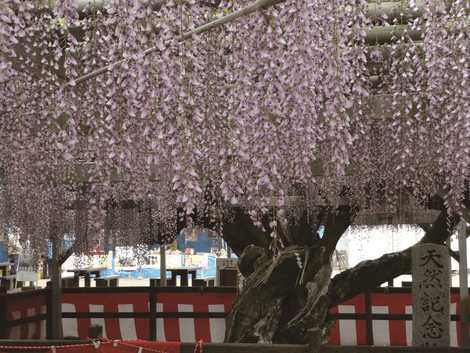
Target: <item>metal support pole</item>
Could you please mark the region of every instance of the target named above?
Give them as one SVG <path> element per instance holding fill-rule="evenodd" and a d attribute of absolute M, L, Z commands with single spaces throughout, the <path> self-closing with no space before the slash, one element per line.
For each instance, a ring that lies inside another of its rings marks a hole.
<path fill-rule="evenodd" d="M 449 281 L 451 289 L 453 287 L 452 278 L 452 257 L 450 254 L 451 249 L 452 251 L 451 242 L 451 237 L 450 237 L 446 239 L 445 244 L 448 247 L 449 251 L 449 259 L 448 257 L 449 265 Z"/>
<path fill-rule="evenodd" d="M 49 339 L 62 339 L 62 323 L 61 300 L 61 265 L 59 261 L 60 243 L 56 236 L 51 237 L 52 245 L 52 259 L 50 263 L 51 288 L 50 295 L 50 320 L 51 318 L 50 327 L 50 335 Z"/>
<path fill-rule="evenodd" d="M 364 293 L 365 315 L 366 313 L 366 336 L 367 344 L 371 346 L 375 345 L 374 344 L 373 332 L 372 317 L 371 319 L 372 313 L 371 294 L 369 290 L 366 290 Z"/>
<path fill-rule="evenodd" d="M 116 247 L 113 242 L 112 251 L 112 264 L 111 262 L 112 270 L 113 274 L 115 274 L 116 268 Z"/>
<path fill-rule="evenodd" d="M 460 315 L 461 337 L 461 347 L 470 347 L 468 327 L 469 320 L 468 309 L 468 271 L 467 264 L 466 231 L 467 225 L 465 220 L 462 220 L 459 225 L 458 230 L 459 254 L 460 261 L 459 264 L 459 274 L 460 296 Z"/>
<path fill-rule="evenodd" d="M 160 286 L 165 286 L 167 285 L 166 270 L 166 245 L 164 244 L 160 244 Z"/>

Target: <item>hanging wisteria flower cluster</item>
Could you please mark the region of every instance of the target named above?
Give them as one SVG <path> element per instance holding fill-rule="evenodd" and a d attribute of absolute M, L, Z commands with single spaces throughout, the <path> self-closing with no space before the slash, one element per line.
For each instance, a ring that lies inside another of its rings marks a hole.
<path fill-rule="evenodd" d="M 360 207 L 372 201 L 393 205 L 404 190 L 422 198 L 444 189 L 448 205 L 455 209 L 460 206 L 468 178 L 470 153 L 469 2 L 462 0 L 447 2 L 428 0 L 417 5 L 412 1 L 399 15 L 371 16 L 381 4 L 358 0 L 314 0 L 278 2 L 255 13 L 185 40 L 179 40 L 185 32 L 251 4 L 246 0 L 212 3 L 196 0 L 147 1 L 111 0 L 86 5 L 76 0 L 57 0 L 41 6 L 19 0 L 4 0 L 0 6 L 0 158 L 4 219 L 27 239 L 41 240 L 69 232 L 80 238 L 83 250 L 95 246 L 99 240 L 120 237 L 134 244 L 170 241 L 174 235 L 179 209 L 188 214 L 204 209 L 215 219 L 223 218 L 233 205 L 244 207 L 256 220 L 258 216 L 286 206 L 299 189 L 309 194 L 307 207 L 336 202 L 341 194 Z M 92 72 L 115 62 L 121 62 L 97 74 Z"/>

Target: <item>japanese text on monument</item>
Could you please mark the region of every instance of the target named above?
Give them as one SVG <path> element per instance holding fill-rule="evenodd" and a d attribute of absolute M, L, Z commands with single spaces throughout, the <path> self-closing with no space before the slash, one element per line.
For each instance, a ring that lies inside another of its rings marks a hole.
<path fill-rule="evenodd" d="M 413 345 L 418 346 L 430 346 L 439 347 L 449 346 L 449 302 L 450 298 L 449 291 L 449 264 L 448 251 L 446 247 L 432 244 L 422 244 L 413 248 L 412 260 L 413 276 Z"/>

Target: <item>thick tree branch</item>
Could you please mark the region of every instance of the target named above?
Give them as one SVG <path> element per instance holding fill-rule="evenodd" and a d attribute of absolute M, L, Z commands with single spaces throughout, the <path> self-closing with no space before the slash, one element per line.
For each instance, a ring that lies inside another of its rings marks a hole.
<path fill-rule="evenodd" d="M 339 240 L 347 229 L 351 224 L 355 215 L 356 211 L 349 206 L 345 205 L 337 208 L 336 212 L 329 212 L 326 220 L 324 237 L 323 237 L 321 245 L 325 247 L 328 256 L 332 254 L 335 249 L 337 244 Z"/>
<path fill-rule="evenodd" d="M 58 261 L 58 262 L 60 266 L 63 265 L 68 258 L 73 254 L 74 250 L 74 245 L 71 246 L 71 247 L 61 254 L 60 255 Z"/>
<path fill-rule="evenodd" d="M 355 212 L 348 206 L 339 206 L 336 210 L 328 212 L 325 224 L 325 232 L 322 239 L 311 247 L 307 253 L 305 261 L 305 269 L 301 279 L 301 283 L 306 283 L 313 280 L 319 268 L 324 264 L 331 261 L 331 256 L 335 248 L 337 243 L 352 222 L 353 217 Z M 320 247 L 321 251 L 314 251 L 314 248 L 317 248 Z M 319 257 L 318 254 L 322 254 Z"/>
<path fill-rule="evenodd" d="M 270 243 L 268 232 L 264 232 L 254 225 L 249 215 L 240 208 L 238 207 L 233 209 L 233 218 L 229 221 L 224 222 L 223 231 L 223 237 L 233 251 L 239 257 L 247 246 L 252 245 L 267 249 Z"/>
<path fill-rule="evenodd" d="M 329 287 L 328 294 L 330 301 L 330 306 L 334 306 L 367 290 L 377 287 L 381 284 L 402 274 L 409 273 L 411 268 L 411 249 L 409 248 L 404 251 L 386 254 L 375 260 L 370 260 L 362 262 L 353 268 L 347 270 L 335 276 L 332 280 Z"/>
<path fill-rule="evenodd" d="M 449 248 L 449 254 L 452 258 L 458 262 L 460 262 L 460 257 L 458 252 L 454 251 L 453 250 Z"/>
<path fill-rule="evenodd" d="M 230 212 L 229 216 L 222 220 L 223 224 L 223 231 L 221 235 L 234 253 L 239 257 L 247 247 L 252 245 L 266 249 L 268 248 L 270 241 L 269 233 L 262 230 L 253 224 L 251 217 L 240 207 L 233 207 Z M 205 228 L 217 231 L 218 224 L 214 222 L 208 217 L 205 216 L 203 211 L 196 209 L 190 217 L 193 223 L 201 225 Z M 177 226 L 177 234 L 188 225 L 188 220 L 183 208 L 178 209 Z"/>
<path fill-rule="evenodd" d="M 432 227 L 428 224 L 418 224 L 418 226 L 424 230 L 426 232 Z"/>
<path fill-rule="evenodd" d="M 371 260 L 362 262 L 353 268 L 347 270 L 339 274 L 333 278 L 330 284 L 328 294 L 330 302 L 330 307 L 336 305 L 365 291 L 379 286 L 383 283 L 403 274 L 407 274 L 411 272 L 411 246 L 403 251 L 386 254 L 375 260 Z M 443 244 L 452 233 L 456 225 L 459 221 L 460 217 L 456 216 L 449 216 L 447 210 L 443 210 L 419 243 L 428 243 Z"/>

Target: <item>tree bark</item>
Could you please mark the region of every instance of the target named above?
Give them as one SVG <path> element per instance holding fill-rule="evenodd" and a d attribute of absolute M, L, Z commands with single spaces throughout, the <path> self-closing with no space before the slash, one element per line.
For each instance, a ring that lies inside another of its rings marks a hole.
<path fill-rule="evenodd" d="M 239 269 L 246 279 L 244 288 L 236 300 L 227 321 L 228 327 L 225 338 L 226 342 L 293 343 L 309 344 L 313 350 L 326 341 L 331 323 L 328 319 L 328 309 L 366 290 L 375 288 L 397 276 L 411 272 L 411 247 L 399 252 L 387 254 L 375 260 L 362 262 L 355 267 L 345 271 L 331 279 L 331 259 L 338 241 L 352 222 L 355 211 L 344 205 L 335 210 L 322 210 L 326 214 L 320 219 L 326 230 L 322 239 L 314 236 L 315 225 L 306 223 L 308 218 L 301 217 L 303 224 L 290 225 L 284 229 L 291 243 L 274 258 L 265 245 L 266 235 L 258 230 L 258 237 L 252 238 L 254 226 L 248 216 L 238 213 L 228 233 L 224 233 L 224 237 L 240 256 Z M 432 225 L 426 228 L 422 243 L 444 243 L 460 219 L 456 216 L 450 216 L 441 202 L 441 213 Z M 239 231 L 248 230 L 246 234 Z"/>
<path fill-rule="evenodd" d="M 228 327 L 225 340 L 229 342 L 272 343 L 308 343 L 315 347 L 322 344 L 327 334 L 326 318 L 328 311 L 328 300 L 327 296 L 331 273 L 331 258 L 337 242 L 351 223 L 353 212 L 349 207 L 341 207 L 335 210 L 326 211 L 324 235 L 322 239 L 314 235 L 315 225 L 309 223 L 308 217 L 302 217 L 285 228 L 286 237 L 291 243 L 274 257 L 265 246 L 259 246 L 252 243 L 245 247 L 240 257 L 239 268 L 246 279 L 243 290 L 234 303 L 231 313 L 228 318 Z M 254 226 L 248 216 L 244 217 L 240 213 L 236 220 L 239 224 L 232 229 L 250 229 Z M 238 233 L 236 251 L 240 251 L 241 245 L 248 242 L 242 234 Z M 224 237 L 231 247 L 234 237 L 230 232 L 227 237 L 225 226 Z"/>
<path fill-rule="evenodd" d="M 233 213 L 231 221 L 224 222 L 223 229 L 223 237 L 234 253 L 239 257 L 248 246 L 253 245 L 267 249 L 269 245 L 269 233 L 263 231 L 254 225 L 249 215 L 245 213 L 242 209 L 237 207 L 233 209 Z"/>

